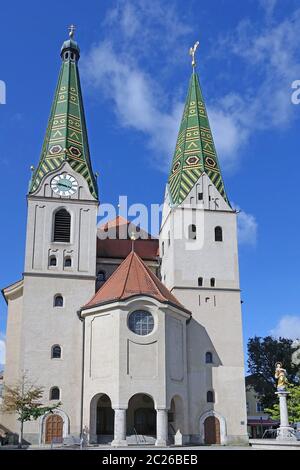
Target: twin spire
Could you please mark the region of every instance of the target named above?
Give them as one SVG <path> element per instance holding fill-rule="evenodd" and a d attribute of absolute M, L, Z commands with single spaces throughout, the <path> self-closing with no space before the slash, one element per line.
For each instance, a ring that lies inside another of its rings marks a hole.
<path fill-rule="evenodd" d="M 44 177 L 49 173 L 60 168 L 67 161 L 74 171 L 82 175 L 87 181 L 91 193 L 96 200 L 98 196 L 97 182 L 92 170 L 85 117 L 81 89 L 78 67 L 78 62 L 80 55 L 80 50 L 77 42 L 73 39 L 75 30 L 74 24 L 69 27 L 69 39 L 64 42 L 61 49 L 61 53 L 62 63 L 47 128 L 41 153 L 39 165 L 33 175 L 30 185 L 29 194 L 35 193 L 39 188 Z"/>
<path fill-rule="evenodd" d="M 210 126 L 206 109 L 197 73 L 195 69 L 196 64 L 195 55 L 199 43 L 198 40 L 189 52 L 192 57 L 192 63 L 193 71 L 190 80 L 189 87 L 178 136 L 168 181 L 169 193 L 172 205 L 177 205 L 183 202 L 202 174 L 206 173 L 219 192 L 227 202 L 229 202 L 226 194 L 224 185 Z"/>
<path fill-rule="evenodd" d="M 73 170 L 81 174 L 87 181 L 91 193 L 96 200 L 98 196 L 97 182 L 92 170 L 84 111 L 78 68 L 77 64 L 80 56 L 80 48 L 74 39 L 75 25 L 70 25 L 69 30 L 69 39 L 64 42 L 61 49 L 62 64 L 41 154 L 39 165 L 33 174 L 29 190 L 30 194 L 35 193 L 39 188 L 44 177 L 49 173 L 61 168 L 66 160 Z M 181 204 L 185 199 L 202 174 L 206 173 L 225 200 L 228 202 L 210 126 L 197 74 L 195 70 L 196 63 L 195 55 L 199 42 L 188 50 L 192 58 L 193 73 L 190 80 L 188 93 L 179 132 L 168 182 L 169 194 L 173 205 Z"/>

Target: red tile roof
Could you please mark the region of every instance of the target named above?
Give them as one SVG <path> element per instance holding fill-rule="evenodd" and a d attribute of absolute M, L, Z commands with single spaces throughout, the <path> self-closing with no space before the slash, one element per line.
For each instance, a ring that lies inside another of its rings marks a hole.
<path fill-rule="evenodd" d="M 94 296 L 84 307 L 84 309 L 93 307 L 105 303 L 127 299 L 134 296 L 141 295 L 149 296 L 158 300 L 163 303 L 169 303 L 178 307 L 188 312 L 155 275 L 144 263 L 138 255 L 132 251 Z"/>
<path fill-rule="evenodd" d="M 159 242 L 157 238 L 153 237 L 145 231 L 136 227 L 136 226 L 121 216 L 117 216 L 116 218 L 99 227 L 97 232 L 98 236 L 97 241 L 97 257 L 116 258 L 126 258 L 131 251 L 132 247 L 132 243 L 130 237 L 132 230 L 137 236 L 135 242 L 135 251 L 142 259 L 149 260 L 157 260 L 159 253 Z"/>

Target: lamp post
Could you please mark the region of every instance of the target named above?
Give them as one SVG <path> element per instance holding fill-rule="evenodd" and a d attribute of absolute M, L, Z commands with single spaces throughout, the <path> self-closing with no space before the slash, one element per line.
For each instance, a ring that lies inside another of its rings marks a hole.
<path fill-rule="evenodd" d="M 261 438 L 263 438 L 263 425 L 262 424 L 263 418 L 264 417 L 260 416 L 260 422 L 261 434 Z"/>

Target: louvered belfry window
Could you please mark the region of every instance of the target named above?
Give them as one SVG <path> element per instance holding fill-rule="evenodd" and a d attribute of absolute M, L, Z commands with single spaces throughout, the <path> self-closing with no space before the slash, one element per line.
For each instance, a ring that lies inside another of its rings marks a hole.
<path fill-rule="evenodd" d="M 71 216 L 67 210 L 65 209 L 61 209 L 55 213 L 54 222 L 54 234 L 53 241 L 56 242 L 70 242 L 71 224 Z"/>

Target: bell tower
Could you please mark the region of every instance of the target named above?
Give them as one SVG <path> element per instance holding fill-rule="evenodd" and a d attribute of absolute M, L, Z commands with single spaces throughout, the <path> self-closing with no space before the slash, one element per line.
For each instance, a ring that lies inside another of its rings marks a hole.
<path fill-rule="evenodd" d="M 21 369 L 26 370 L 30 381 L 45 387 L 44 401 L 60 400 L 63 419 L 64 433 L 80 434 L 81 422 L 82 362 L 82 324 L 77 315 L 78 310 L 95 292 L 96 248 L 96 223 L 98 203 L 97 181 L 92 170 L 78 67 L 80 50 L 74 38 L 74 27 L 70 27 L 70 38 L 64 42 L 61 49 L 62 63 L 38 166 L 33 172 L 29 187 L 27 228 L 21 336 L 21 346 L 22 356 L 20 360 Z M 32 442 L 37 439 L 37 422 L 32 422 L 25 426 Z M 44 427 L 40 434 L 41 441 L 45 443 Z"/>
<path fill-rule="evenodd" d="M 161 271 L 162 280 L 179 301 L 192 312 L 192 318 L 187 327 L 188 384 L 189 404 L 189 425 L 191 441 L 205 443 L 205 426 L 208 418 L 217 420 L 220 432 L 220 443 L 238 443 L 247 441 L 247 427 L 244 378 L 241 309 L 239 277 L 236 214 L 229 201 L 222 176 L 196 68 L 195 57 L 196 44 L 191 50 L 193 68 L 168 182 L 166 189 L 160 237 Z"/>

